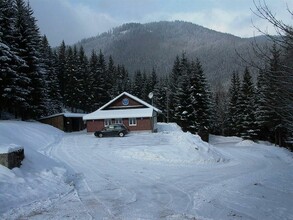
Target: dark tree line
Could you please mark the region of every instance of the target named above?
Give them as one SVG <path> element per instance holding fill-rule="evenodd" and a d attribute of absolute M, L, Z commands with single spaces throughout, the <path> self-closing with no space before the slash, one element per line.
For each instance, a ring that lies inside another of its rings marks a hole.
<path fill-rule="evenodd" d="M 0 3 L 0 63 L 0 112 L 5 111 L 13 113 L 16 117 L 20 117 L 24 119 L 37 117 L 43 114 L 48 114 L 60 110 L 60 105 L 58 102 L 59 91 L 58 90 L 58 84 L 56 90 L 53 79 L 57 77 L 53 65 L 54 56 L 49 45 L 45 37 L 41 37 L 34 17 L 33 12 L 29 5 L 22 0 L 1 0 Z"/>
<path fill-rule="evenodd" d="M 271 122 L 275 131 L 275 143 L 282 145 L 287 145 L 283 142 L 293 142 L 293 26 L 290 24 L 286 24 L 281 20 L 278 19 L 274 13 L 270 10 L 265 1 L 261 2 L 255 3 L 256 9 L 256 14 L 262 19 L 273 25 L 277 33 L 277 36 L 263 32 L 274 44 L 274 46 L 269 54 L 263 54 L 263 58 L 267 64 L 265 68 L 260 69 L 263 75 L 264 81 L 270 81 L 266 84 L 272 87 L 272 90 L 263 88 L 264 92 L 264 105 L 274 118 Z M 287 11 L 292 18 L 293 12 L 287 7 Z M 270 96 L 268 96 L 266 90 L 270 90 Z M 267 126 L 265 122 L 263 126 Z"/>
<path fill-rule="evenodd" d="M 76 112 L 76 111 L 89 112 L 97 109 L 114 97 L 124 91 L 132 92 L 136 95 L 146 100 L 149 92 L 153 91 L 157 81 L 155 69 L 150 73 L 138 71 L 131 78 L 125 67 L 121 65 L 115 65 L 111 56 L 107 62 L 102 52 L 93 51 L 89 59 L 86 55 L 82 47 L 66 46 L 63 41 L 57 50 L 52 50 L 47 40 L 46 36 L 41 36 L 31 9 L 29 4 L 22 0 L 0 0 L 0 103 L 0 118 L 2 112 L 8 112 L 14 114 L 16 118 L 29 119 L 36 119 L 48 115 L 61 112 L 66 109 Z"/>
<path fill-rule="evenodd" d="M 58 75 L 60 88 L 61 92 L 62 102 L 66 108 L 68 108 L 73 112 L 79 111 L 86 112 L 90 112 L 96 110 L 116 96 L 125 91 L 130 93 L 144 100 L 149 101 L 148 94 L 153 91 L 157 81 L 157 76 L 155 71 L 153 68 L 152 73 L 142 72 L 139 70 L 131 77 L 123 65 L 115 65 L 111 55 L 107 61 L 101 50 L 98 54 L 94 51 L 92 51 L 91 56 L 87 58 L 82 47 L 78 48 L 75 46 L 66 46 L 63 41 L 57 52 Z"/>
<path fill-rule="evenodd" d="M 234 72 L 232 76 L 230 86 L 226 96 L 222 94 L 225 98 L 217 102 L 219 92 L 216 92 L 215 98 L 216 106 L 213 116 L 217 115 L 219 121 L 213 118 L 211 128 L 212 133 L 231 136 L 239 136 L 245 139 L 258 140 L 264 140 L 272 142 L 282 146 L 288 146 L 288 143 L 292 137 L 291 120 L 286 113 L 289 113 L 293 102 L 288 99 L 286 89 L 289 84 L 293 87 L 293 83 L 288 76 L 287 82 L 283 81 L 283 70 L 284 61 L 282 57 L 282 51 L 275 43 L 267 55 L 269 58 L 265 66 L 259 69 L 259 74 L 255 83 L 252 79 L 251 74 L 248 68 L 241 74 Z"/>
<path fill-rule="evenodd" d="M 273 43 L 269 50 L 263 50 L 258 45 L 254 45 L 255 54 L 263 60 L 264 65 L 257 64 L 252 60 L 246 62 L 251 68 L 258 69 L 259 74 L 255 83 L 251 78 L 251 75 L 248 68 L 241 74 L 234 72 L 231 80 L 231 84 L 228 92 L 225 98 L 218 103 L 216 110 L 216 115 L 220 116 L 221 121 L 213 120 L 212 131 L 217 134 L 234 135 L 253 140 L 266 140 L 282 146 L 292 147 L 293 135 L 293 40 L 293 29 L 292 25 L 288 25 L 277 19 L 275 14 L 270 10 L 265 1 L 254 1 L 256 9 L 255 14 L 260 18 L 265 20 L 274 26 L 278 35 L 271 35 L 257 27 L 255 27 Z M 217 91 L 215 95 L 216 103 L 221 92 Z M 293 15 L 291 10 L 287 8 L 288 14 Z"/>

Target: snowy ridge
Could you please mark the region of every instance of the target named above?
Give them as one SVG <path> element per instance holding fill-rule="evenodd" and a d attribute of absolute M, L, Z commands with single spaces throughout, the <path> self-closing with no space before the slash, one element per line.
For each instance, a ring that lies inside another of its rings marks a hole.
<path fill-rule="evenodd" d="M 159 148 L 156 144 L 152 145 L 146 145 L 129 147 L 115 152 L 125 158 L 129 158 L 139 160 L 144 160 L 152 162 L 159 162 L 168 165 L 172 164 L 181 166 L 191 164 L 205 164 L 212 163 L 225 162 L 229 160 L 226 158 L 213 147 L 207 143 L 203 142 L 198 135 L 194 135 L 188 132 L 186 133 L 182 132 L 179 126 L 175 124 L 168 126 L 160 124 L 159 123 L 158 128 L 159 132 L 154 135 L 153 139 L 161 139 L 161 144 Z"/>

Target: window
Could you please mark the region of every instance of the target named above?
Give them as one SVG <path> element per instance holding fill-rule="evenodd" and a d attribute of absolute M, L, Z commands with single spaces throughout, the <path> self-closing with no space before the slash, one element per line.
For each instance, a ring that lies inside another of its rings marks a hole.
<path fill-rule="evenodd" d="M 122 119 L 120 118 L 116 118 L 115 120 L 115 124 L 122 124 Z"/>
<path fill-rule="evenodd" d="M 112 120 L 110 119 L 105 119 L 104 122 L 104 126 L 108 126 L 112 124 Z"/>
<path fill-rule="evenodd" d="M 129 118 L 129 126 L 136 126 L 137 125 L 137 121 L 136 118 Z"/>

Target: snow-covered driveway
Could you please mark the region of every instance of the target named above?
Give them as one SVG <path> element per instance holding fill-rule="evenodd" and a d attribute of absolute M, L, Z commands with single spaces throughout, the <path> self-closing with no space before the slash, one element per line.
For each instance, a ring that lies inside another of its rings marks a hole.
<path fill-rule="evenodd" d="M 95 138 L 93 134 L 82 132 L 61 135 L 56 132 L 56 139 L 36 150 L 43 155 L 42 160 L 53 158 L 54 162 L 46 162 L 45 170 L 32 171 L 29 167 L 30 163 L 24 165 L 21 180 L 23 195 L 27 195 L 28 201 L 22 200 L 15 204 L 9 201 L 12 196 L 16 197 L 18 193 L 13 190 L 9 190 L 5 179 L 0 185 L 6 187 L 8 191 L 0 202 L 6 201 L 5 206 L 13 208 L 9 211 L 0 207 L 0 215 L 5 219 L 105 219 L 255 219 L 293 219 L 293 211 L 292 207 L 293 197 L 293 163 L 292 154 L 286 150 L 265 144 L 257 144 L 234 137 L 229 138 L 212 136 L 210 145 L 203 142 L 196 136 L 180 131 L 175 124 L 160 124 L 160 132 L 153 134 L 144 133 L 136 134 L 130 134 L 123 138 Z M 21 168 L 12 172 L 0 169 L 0 178 L 8 176 L 18 180 Z M 43 196 L 31 196 L 28 187 Z M 43 193 L 43 187 L 38 188 L 38 183 L 49 188 Z M 63 174 L 66 180 L 59 182 Z M 32 161 L 39 157 L 28 158 Z M 67 173 L 61 170 L 66 167 Z M 26 178 L 27 172 L 31 178 Z M 49 171 L 52 166 L 54 171 Z"/>
<path fill-rule="evenodd" d="M 98 139 L 91 135 L 83 133 L 66 135 L 60 144 L 50 150 L 49 155 L 63 161 L 76 172 L 80 174 L 81 179 L 76 187 L 80 198 L 89 215 L 97 219 L 155 219 L 164 218 L 187 219 L 191 218 L 202 219 L 206 218 L 217 219 L 293 219 L 293 211 L 291 207 L 293 199 L 293 187 L 292 158 L 281 150 L 268 146 L 254 144 L 248 141 L 242 141 L 238 138 L 221 138 L 213 137 L 212 141 L 218 149 L 206 146 L 198 140 L 194 141 L 194 146 L 190 146 L 190 138 L 196 138 L 182 133 L 175 129 L 166 129 L 156 134 L 131 134 L 124 138 L 110 138 Z M 200 148 L 201 152 L 192 148 Z"/>

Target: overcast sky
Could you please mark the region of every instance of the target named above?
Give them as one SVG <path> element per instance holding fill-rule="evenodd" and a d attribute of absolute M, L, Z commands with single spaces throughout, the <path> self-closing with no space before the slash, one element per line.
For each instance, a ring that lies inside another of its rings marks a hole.
<path fill-rule="evenodd" d="M 255 25 L 264 29 L 269 28 L 267 22 L 263 21 L 255 16 L 251 10 L 255 10 L 253 0 L 29 0 L 32 9 L 40 27 L 41 34 L 46 34 L 51 46 L 59 46 L 62 40 L 67 44 L 73 44 L 84 38 L 92 37 L 125 23 L 134 22 L 145 23 L 155 21 L 172 21 L 177 20 L 188 21 L 215 30 L 228 33 L 242 37 L 251 37 L 259 34 L 253 27 L 252 21 Z M 272 10 L 278 18 L 288 24 L 292 23 L 292 18 L 286 10 L 286 3 L 291 10 L 293 7 L 293 0 L 266 0 L 267 4 Z"/>

